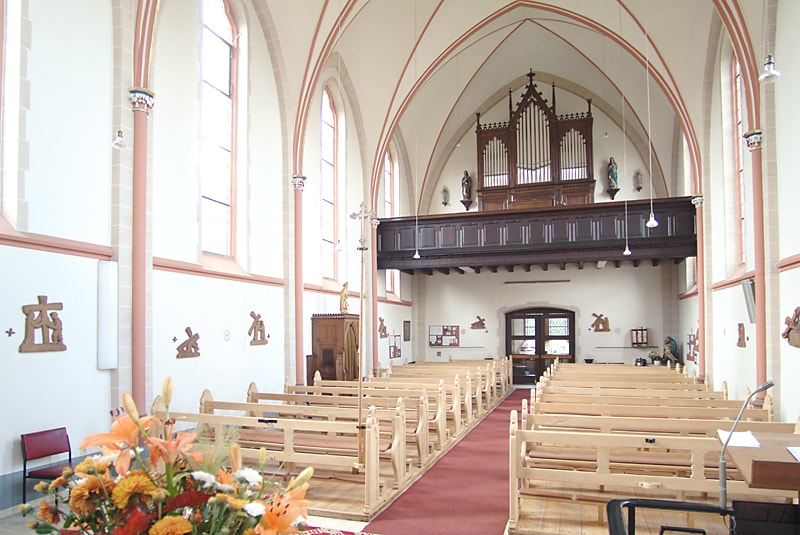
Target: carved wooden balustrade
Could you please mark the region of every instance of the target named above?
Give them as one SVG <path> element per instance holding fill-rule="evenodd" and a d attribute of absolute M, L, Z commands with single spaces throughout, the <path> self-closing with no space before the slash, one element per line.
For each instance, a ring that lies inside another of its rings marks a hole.
<path fill-rule="evenodd" d="M 653 199 L 653 211 L 660 224 L 654 228 L 645 227 L 650 213 L 650 200 L 628 201 L 627 235 L 631 256 L 623 255 L 626 243 L 625 204 L 621 201 L 571 206 L 559 206 L 538 210 L 504 210 L 428 216 L 381 219 L 377 232 L 377 269 L 398 269 L 412 274 L 418 271 L 429 274 L 435 271 L 463 273 L 465 269 L 496 272 L 500 268 L 510 272 L 517 268 L 528 270 L 534 265 L 546 270 L 552 265 L 565 270 L 566 264 L 577 264 L 580 269 L 588 262 L 610 262 L 618 267 L 626 260 L 638 266 L 644 260 L 657 264 L 663 261 L 679 262 L 697 254 L 695 210 L 690 197 Z M 420 259 L 413 259 L 415 251 L 419 251 Z"/>

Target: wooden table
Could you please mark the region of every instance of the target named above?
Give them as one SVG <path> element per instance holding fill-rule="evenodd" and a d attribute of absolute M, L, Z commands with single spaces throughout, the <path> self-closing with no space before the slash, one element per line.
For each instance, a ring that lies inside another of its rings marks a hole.
<path fill-rule="evenodd" d="M 761 445 L 756 448 L 746 447 L 728 446 L 727 453 L 743 476 L 748 486 L 756 488 L 800 491 L 800 464 L 787 449 L 787 446 L 800 446 L 800 434 L 770 433 L 752 433 Z"/>

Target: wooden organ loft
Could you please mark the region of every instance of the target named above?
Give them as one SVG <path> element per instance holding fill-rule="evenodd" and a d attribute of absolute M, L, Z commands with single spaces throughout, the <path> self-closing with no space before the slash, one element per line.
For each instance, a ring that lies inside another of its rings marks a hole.
<path fill-rule="evenodd" d="M 528 83 L 516 108 L 509 93 L 509 119 L 508 123 L 480 125 L 480 113 L 477 118 L 477 160 L 474 181 L 479 210 L 423 216 L 381 219 L 377 232 L 377 269 L 398 269 L 410 274 L 456 274 L 522 270 L 529 271 L 536 265 L 545 271 L 552 265 L 564 270 L 568 264 L 575 264 L 581 270 L 588 261 L 600 268 L 610 262 L 618 269 L 625 261 L 639 267 L 644 260 L 656 266 L 663 261 L 678 263 L 697 254 L 695 199 L 688 197 L 594 203 L 594 188 L 591 100 L 587 100 L 587 112 L 557 116 L 554 86 L 551 107 L 536 87 L 531 70 Z M 661 224 L 653 229 L 645 226 L 652 209 Z M 632 255 L 623 252 L 629 242 Z M 467 210 L 472 199 L 464 199 Z"/>
<path fill-rule="evenodd" d="M 529 81 L 519 103 L 513 108 L 511 92 L 509 90 L 509 122 L 481 125 L 479 112 L 477 116 L 477 167 L 476 192 L 479 211 L 518 209 L 532 210 L 555 206 L 589 204 L 594 203 L 594 192 L 591 99 L 587 100 L 587 112 L 557 116 L 555 86 L 552 87 L 552 108 L 533 82 L 533 70 L 528 73 Z"/>

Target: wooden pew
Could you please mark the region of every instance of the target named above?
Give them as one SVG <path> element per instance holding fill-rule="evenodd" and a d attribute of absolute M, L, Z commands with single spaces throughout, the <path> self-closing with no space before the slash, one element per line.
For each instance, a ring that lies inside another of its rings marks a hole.
<path fill-rule="evenodd" d="M 453 384 L 445 382 L 444 379 L 419 381 L 403 380 L 392 380 L 378 378 L 362 382 L 360 387 L 363 395 L 366 388 L 370 390 L 369 395 L 386 396 L 393 395 L 399 392 L 418 392 L 424 390 L 428 392 L 441 392 L 441 397 L 437 397 L 437 403 L 441 402 L 442 411 L 444 415 L 444 429 L 448 431 L 448 435 L 453 437 L 460 436 L 464 429 L 465 422 L 470 425 L 472 418 L 471 405 L 462 396 L 462 390 L 457 381 Z M 322 393 L 327 394 L 335 392 L 342 394 L 359 390 L 358 382 L 350 381 L 323 380 L 315 377 L 314 391 L 306 387 L 295 387 L 287 385 L 293 392 L 307 391 L 311 393 Z M 319 391 L 315 389 L 341 389 L 339 390 Z M 467 418 L 462 414 L 467 411 Z M 436 429 L 437 434 L 441 433 Z M 437 419 L 437 424 L 441 423 Z"/>
<path fill-rule="evenodd" d="M 446 397 L 449 406 L 448 414 L 461 413 L 461 419 L 467 425 L 471 425 L 475 417 L 483 413 L 488 404 L 485 394 L 485 382 L 481 378 L 481 374 L 474 374 L 469 371 L 463 374 L 457 373 L 446 373 L 440 376 L 431 376 L 423 374 L 415 374 L 411 376 L 369 377 L 366 382 L 375 387 L 386 386 L 393 388 L 399 388 L 414 387 L 419 385 L 444 383 L 446 391 Z M 461 424 L 456 425 L 460 433 Z"/>
<path fill-rule="evenodd" d="M 429 407 L 429 424 L 434 434 L 435 444 L 438 449 L 444 448 L 452 438 L 447 426 L 447 407 L 444 388 L 432 388 L 422 387 L 401 389 L 377 388 L 371 388 L 362 382 L 361 395 L 367 399 L 380 398 L 397 399 L 398 397 L 411 398 L 422 395 L 427 396 Z M 357 382 L 346 381 L 344 386 L 316 386 L 294 385 L 287 381 L 284 388 L 286 394 L 325 396 L 333 397 L 337 396 L 352 399 L 358 395 Z M 255 392 L 247 398 L 252 402 L 262 399 L 263 394 Z"/>
<path fill-rule="evenodd" d="M 637 417 L 614 417 L 556 414 L 527 414 L 526 400 L 523 400 L 520 428 L 531 430 L 550 430 L 584 432 L 617 433 L 637 433 L 670 434 L 686 436 L 716 437 L 718 429 L 727 430 L 732 426 L 731 420 L 651 418 Z M 800 433 L 800 418 L 797 423 L 783 422 L 771 422 L 742 420 L 737 426 L 737 431 L 771 432 L 784 433 Z"/>
<path fill-rule="evenodd" d="M 283 419 L 287 418 L 324 421 L 351 422 L 355 428 L 369 415 L 376 419 L 379 425 L 379 431 L 387 437 L 385 444 L 389 444 L 382 453 L 391 461 L 394 478 L 394 485 L 396 489 L 407 475 L 406 464 L 405 435 L 407 431 L 406 419 L 406 411 L 402 398 L 396 398 L 394 407 L 379 409 L 374 405 L 364 406 L 362 410 L 352 407 L 336 407 L 275 404 L 247 403 L 214 400 L 209 390 L 205 389 L 201 396 L 200 403 L 200 413 L 207 414 L 229 414 L 233 412 L 240 412 L 247 416 L 255 416 L 263 419 L 278 418 Z M 403 430 L 397 430 L 396 422 L 399 417 Z M 316 441 L 310 446 L 317 447 Z"/>
<path fill-rule="evenodd" d="M 510 363 L 508 358 L 501 360 L 450 360 L 446 362 L 416 362 L 407 364 L 403 366 L 395 366 L 390 363 L 383 376 L 391 378 L 402 377 L 431 376 L 439 376 L 459 374 L 463 376 L 469 372 L 474 378 L 479 372 L 485 382 L 483 389 L 488 403 L 499 402 L 508 392 L 511 386 Z"/>
<path fill-rule="evenodd" d="M 597 505 L 597 521 L 602 523 L 605 505 L 610 495 L 603 492 L 606 487 L 638 489 L 646 489 L 668 494 L 675 499 L 685 499 L 687 493 L 697 493 L 704 496 L 718 492 L 719 484 L 715 461 L 719 460 L 722 445 L 717 438 L 674 436 L 667 435 L 553 431 L 519 429 L 516 409 L 510 415 L 510 430 L 509 527 L 515 528 L 526 500 L 536 499 Z M 727 482 L 729 494 L 761 499 L 775 499 L 790 502 L 797 494 L 793 492 L 749 489 L 742 479 L 733 479 Z M 733 470 L 727 473 L 732 477 L 739 475 Z"/>
<path fill-rule="evenodd" d="M 653 406 L 668 405 L 674 407 L 699 407 L 740 409 L 744 400 L 711 399 L 707 398 L 671 397 L 655 395 L 651 397 L 644 395 L 622 395 L 588 394 L 579 395 L 544 392 L 535 394 L 535 403 L 575 403 L 579 404 L 586 403 L 620 405 L 636 405 Z"/>
<path fill-rule="evenodd" d="M 381 495 L 380 466 L 380 453 L 390 453 L 393 443 L 380 440 L 378 418 L 368 413 L 362 430 L 356 429 L 352 422 L 249 417 L 250 416 L 218 415 L 169 411 L 169 417 L 180 423 L 192 425 L 211 438 L 220 447 L 231 429 L 237 431 L 243 459 L 253 464 L 258 464 L 263 448 L 266 454 L 266 460 L 290 467 L 294 465 L 312 466 L 319 470 L 347 471 L 364 474 L 364 513 L 368 515 L 380 509 L 388 499 L 388 494 Z M 151 414 L 163 420 L 167 417 L 162 398 L 158 395 L 151 407 Z M 399 415 L 395 420 L 396 429 L 402 435 L 402 423 Z M 363 450 L 359 450 L 359 441 Z M 363 438 L 359 439 L 359 431 Z"/>
<path fill-rule="evenodd" d="M 335 419 L 336 415 L 335 411 L 328 412 L 324 409 L 345 408 L 349 409 L 358 408 L 358 398 L 353 396 L 271 393 L 259 393 L 255 383 L 251 382 L 247 394 L 248 404 L 257 404 L 259 412 L 268 411 L 276 412 L 280 417 L 284 414 L 298 414 L 308 417 L 314 417 L 321 412 L 322 418 L 327 415 Z M 431 418 L 428 406 L 428 396 L 422 393 L 415 399 L 410 397 L 408 405 L 402 396 L 394 397 L 363 397 L 362 409 L 373 406 L 379 409 L 393 409 L 398 406 L 405 412 L 406 432 L 407 441 L 414 445 L 417 455 L 417 465 L 421 466 L 427 462 L 432 453 L 429 436 L 429 422 Z M 214 402 L 208 406 L 201 397 L 201 413 L 205 406 L 224 408 L 219 402 Z"/>
<path fill-rule="evenodd" d="M 551 380 L 537 383 L 537 390 L 559 393 L 577 394 L 592 393 L 607 393 L 629 395 L 644 391 L 655 391 L 661 395 L 677 397 L 681 396 L 690 397 L 702 397 L 714 399 L 728 399 L 727 385 L 723 383 L 722 390 L 710 390 L 703 384 L 653 382 L 631 383 L 625 383 L 606 381 L 600 379 L 593 383 L 583 382 Z"/>
<path fill-rule="evenodd" d="M 604 403 L 601 397 L 597 403 L 568 403 L 552 402 L 536 403 L 530 408 L 531 412 L 539 414 L 571 414 L 592 416 L 615 416 L 688 419 L 696 418 L 703 419 L 735 419 L 739 411 L 740 407 L 682 407 L 662 405 L 613 405 Z M 766 421 L 773 421 L 773 409 L 766 407 L 761 409 L 751 408 L 744 409 L 743 419 Z"/>
<path fill-rule="evenodd" d="M 479 387 L 480 383 L 475 383 L 470 373 L 463 378 L 458 374 L 448 378 L 424 377 L 371 378 L 365 383 L 376 388 L 413 388 L 428 384 L 442 384 L 445 391 L 445 397 L 447 404 L 448 421 L 453 423 L 455 436 L 460 435 L 465 426 L 469 427 L 482 412 L 481 407 L 485 407 L 482 391 Z"/>

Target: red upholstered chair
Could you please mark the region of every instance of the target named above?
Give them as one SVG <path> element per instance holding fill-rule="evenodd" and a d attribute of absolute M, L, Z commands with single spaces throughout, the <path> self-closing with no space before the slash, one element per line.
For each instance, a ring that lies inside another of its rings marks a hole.
<path fill-rule="evenodd" d="M 28 479 L 53 480 L 61 476 L 65 467 L 72 467 L 72 459 L 71 448 L 66 428 L 61 427 L 21 435 L 21 441 L 23 460 L 23 503 L 27 503 L 26 496 Z M 68 454 L 68 461 L 61 461 L 55 464 L 36 468 L 28 470 L 28 461 L 45 458 L 65 453 Z"/>

